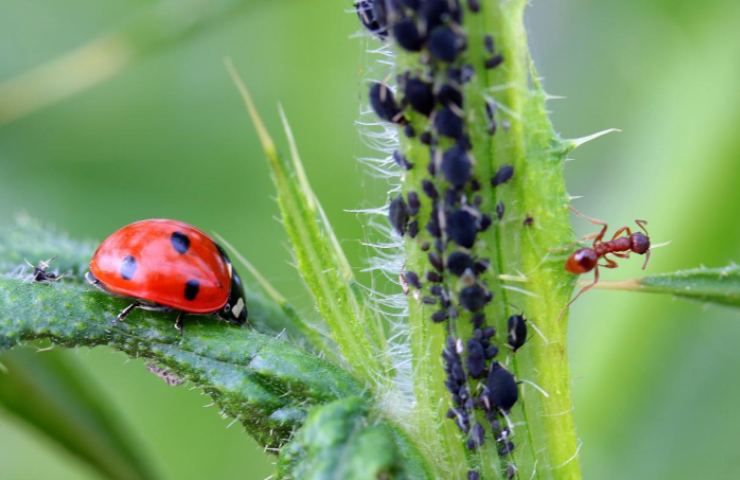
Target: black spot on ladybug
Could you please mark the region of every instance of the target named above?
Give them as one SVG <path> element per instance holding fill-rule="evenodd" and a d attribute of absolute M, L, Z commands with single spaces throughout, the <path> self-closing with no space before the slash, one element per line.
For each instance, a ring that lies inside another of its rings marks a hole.
<path fill-rule="evenodd" d="M 187 300 L 194 300 L 198 294 L 200 285 L 198 280 L 191 279 L 186 282 L 185 286 L 184 295 Z"/>
<path fill-rule="evenodd" d="M 518 388 L 514 376 L 497 362 L 493 362 L 487 378 L 483 396 L 491 407 L 500 409 L 506 413 L 511 409 L 518 399 Z"/>
<path fill-rule="evenodd" d="M 183 254 L 187 252 L 190 246 L 190 240 L 186 235 L 178 231 L 176 231 L 171 234 L 171 242 L 172 246 L 178 253 Z"/>
<path fill-rule="evenodd" d="M 137 263 L 134 257 L 129 255 L 125 257 L 122 261 L 120 268 L 120 273 L 121 277 L 125 280 L 130 280 L 134 277 L 137 267 Z"/>
<path fill-rule="evenodd" d="M 527 334 L 526 319 L 521 315 L 513 315 L 509 317 L 507 322 L 508 334 L 507 342 L 512 349 L 516 351 L 522 346 L 523 346 L 527 338 Z"/>
<path fill-rule="evenodd" d="M 491 180 L 491 185 L 494 187 L 505 183 L 509 181 L 512 177 L 514 173 L 514 167 L 510 165 L 502 165 L 497 171 Z"/>

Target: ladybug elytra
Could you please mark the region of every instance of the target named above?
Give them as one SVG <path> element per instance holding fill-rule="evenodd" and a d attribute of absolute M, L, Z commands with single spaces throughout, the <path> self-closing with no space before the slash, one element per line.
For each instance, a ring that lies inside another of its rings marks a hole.
<path fill-rule="evenodd" d="M 148 219 L 126 225 L 112 234 L 101 243 L 91 258 L 87 280 L 95 286 L 110 294 L 133 299 L 132 303 L 119 313 L 116 320 L 122 320 L 136 308 L 155 311 L 178 311 L 175 328 L 181 331 L 185 314 L 215 314 L 221 319 L 240 325 L 245 323 L 248 315 L 244 292 L 241 280 L 223 249 L 201 230 L 182 222 L 165 219 Z"/>

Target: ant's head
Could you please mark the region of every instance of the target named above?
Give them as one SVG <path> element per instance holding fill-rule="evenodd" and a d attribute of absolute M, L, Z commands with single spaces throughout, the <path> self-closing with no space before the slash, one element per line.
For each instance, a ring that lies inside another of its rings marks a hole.
<path fill-rule="evenodd" d="M 576 251 L 567 258 L 565 269 L 569 272 L 575 274 L 580 274 L 585 273 L 595 268 L 598 262 L 598 256 L 592 248 L 583 248 Z"/>
<path fill-rule="evenodd" d="M 650 248 L 650 242 L 649 237 L 642 233 L 637 232 L 630 235 L 631 249 L 632 251 L 638 254 L 645 254 Z"/>

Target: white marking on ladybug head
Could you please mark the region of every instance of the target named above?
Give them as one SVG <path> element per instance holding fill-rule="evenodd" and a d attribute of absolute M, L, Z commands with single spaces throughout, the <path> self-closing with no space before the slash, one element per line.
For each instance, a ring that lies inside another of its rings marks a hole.
<path fill-rule="evenodd" d="M 232 315 L 236 318 L 238 318 L 241 314 L 244 308 L 244 303 L 243 298 L 240 297 L 237 302 L 235 306 L 232 309 Z"/>

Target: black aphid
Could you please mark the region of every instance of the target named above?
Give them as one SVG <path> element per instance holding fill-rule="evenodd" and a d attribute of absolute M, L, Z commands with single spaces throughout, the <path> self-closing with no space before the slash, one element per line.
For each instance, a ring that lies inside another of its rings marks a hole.
<path fill-rule="evenodd" d="M 532 216 L 528 215 L 527 215 L 523 221 L 523 226 L 530 227 L 532 226 L 534 222 L 534 218 Z"/>
<path fill-rule="evenodd" d="M 468 6 L 471 11 L 471 12 L 476 13 L 480 12 L 481 6 L 479 0 L 467 0 Z"/>
<path fill-rule="evenodd" d="M 426 275 L 426 279 L 431 282 L 435 283 L 439 283 L 442 282 L 442 277 L 439 273 L 431 271 L 428 271 Z"/>
<path fill-rule="evenodd" d="M 409 217 L 408 208 L 402 196 L 398 194 L 390 203 L 388 213 L 388 217 L 391 225 L 398 234 L 402 235 L 406 234 L 407 224 Z"/>
<path fill-rule="evenodd" d="M 471 322 L 475 329 L 476 328 L 480 328 L 485 322 L 485 315 L 481 312 L 479 312 L 474 314 L 471 318 Z"/>
<path fill-rule="evenodd" d="M 437 199 L 439 195 L 437 190 L 433 182 L 425 178 L 422 182 L 422 189 L 427 196 L 433 200 Z"/>
<path fill-rule="evenodd" d="M 434 252 L 430 252 L 429 254 L 428 252 L 428 258 L 430 263 L 436 271 L 440 272 L 440 273 L 444 271 L 444 266 L 443 262 L 441 258 L 438 254 Z"/>
<path fill-rule="evenodd" d="M 422 303 L 423 303 L 427 305 L 434 305 L 437 303 L 438 299 L 430 296 L 424 296 L 422 299 Z"/>
<path fill-rule="evenodd" d="M 406 124 L 404 127 L 404 134 L 405 134 L 407 138 L 414 138 L 416 134 L 415 130 L 411 124 Z"/>
<path fill-rule="evenodd" d="M 512 177 L 514 173 L 514 167 L 511 165 L 502 165 L 491 179 L 491 185 L 494 187 L 505 183 L 509 181 Z"/>
<path fill-rule="evenodd" d="M 501 54 L 497 54 L 493 56 L 492 57 L 485 60 L 484 65 L 486 69 L 491 69 L 495 68 L 501 64 L 501 62 L 502 64 L 504 59 L 502 55 Z"/>
<path fill-rule="evenodd" d="M 466 84 L 474 78 L 475 74 L 475 70 L 472 65 L 468 64 L 464 64 L 460 71 L 460 84 Z"/>
<path fill-rule="evenodd" d="M 359 18 L 364 27 L 369 31 L 382 39 L 387 36 L 387 28 L 386 23 L 387 19 L 385 13 L 384 6 L 375 7 L 374 4 L 376 3 L 380 4 L 385 2 L 375 2 L 371 0 L 362 0 L 354 4 Z M 382 14 L 382 18 L 378 18 L 377 13 Z"/>
<path fill-rule="evenodd" d="M 478 228 L 476 216 L 471 213 L 467 210 L 461 209 L 449 214 L 446 219 L 446 232 L 450 239 L 459 245 L 466 248 L 470 248 L 474 245 Z"/>
<path fill-rule="evenodd" d="M 463 118 L 450 108 L 448 106 L 436 111 L 434 115 L 434 128 L 438 134 L 456 139 L 462 138 L 464 130 L 464 123 Z"/>
<path fill-rule="evenodd" d="M 484 44 L 485 48 L 488 53 L 493 53 L 495 46 L 493 37 L 489 34 L 488 34 L 484 36 Z"/>
<path fill-rule="evenodd" d="M 489 260 L 483 259 L 479 259 L 481 260 L 476 260 L 474 265 L 473 267 L 473 271 L 478 275 L 483 273 L 489 268 L 490 264 Z"/>
<path fill-rule="evenodd" d="M 485 435 L 485 431 L 483 425 L 477 422 L 471 428 L 469 433 L 469 437 L 467 443 L 467 448 L 470 450 L 475 450 L 480 447 L 484 443 Z"/>
<path fill-rule="evenodd" d="M 478 339 L 472 338 L 468 340 L 467 347 L 467 366 L 470 376 L 475 379 L 483 378 L 486 372 L 486 353 L 484 347 Z"/>
<path fill-rule="evenodd" d="M 406 17 L 392 25 L 391 30 L 393 36 L 402 48 L 409 51 L 420 51 L 424 43 L 424 39 L 420 33 L 414 19 Z"/>
<path fill-rule="evenodd" d="M 430 241 L 425 241 L 421 243 L 420 247 L 422 251 L 427 251 L 429 250 L 431 246 L 429 242 Z"/>
<path fill-rule="evenodd" d="M 410 216 L 414 216 L 418 213 L 420 206 L 420 201 L 419 197 L 417 193 L 412 191 L 407 194 L 408 209 Z"/>
<path fill-rule="evenodd" d="M 462 108 L 463 106 L 463 96 L 461 91 L 456 87 L 450 84 L 443 84 L 439 89 L 436 95 L 437 101 L 443 105 L 446 106 L 456 105 L 457 107 Z"/>
<path fill-rule="evenodd" d="M 422 133 L 419 138 L 421 143 L 427 145 L 431 145 L 433 141 L 433 137 L 431 133 L 427 131 Z"/>
<path fill-rule="evenodd" d="M 408 229 L 408 233 L 409 237 L 413 239 L 414 238 L 418 235 L 419 231 L 419 225 L 417 220 L 412 220 L 414 221 L 409 222 L 407 227 Z"/>
<path fill-rule="evenodd" d="M 458 188 L 464 186 L 470 178 L 472 167 L 471 161 L 464 148 L 459 145 L 454 145 L 442 155 L 441 170 L 445 178 L 449 183 Z"/>
<path fill-rule="evenodd" d="M 430 216 L 429 220 L 426 225 L 426 229 L 431 236 L 437 238 L 441 237 L 441 229 L 439 223 L 438 213 L 438 209 L 435 204 L 432 208 L 432 212 Z"/>
<path fill-rule="evenodd" d="M 480 474 L 477 470 L 469 470 L 467 473 L 467 480 L 479 480 L 481 479 Z"/>
<path fill-rule="evenodd" d="M 463 38 L 450 28 L 446 26 L 438 26 L 432 30 L 427 41 L 427 47 L 431 55 L 437 59 L 446 62 L 453 62 L 463 49 L 465 43 Z"/>
<path fill-rule="evenodd" d="M 409 162 L 407 158 L 402 154 L 398 151 L 393 151 L 392 157 L 395 163 L 400 167 L 405 170 L 410 170 L 413 166 L 413 164 Z"/>
<path fill-rule="evenodd" d="M 517 475 L 518 471 L 516 467 L 513 463 L 509 463 L 506 468 L 506 476 L 507 480 L 513 480 Z"/>
<path fill-rule="evenodd" d="M 526 320 L 523 315 L 513 315 L 508 318 L 507 325 L 508 333 L 507 342 L 512 349 L 516 351 L 523 346 L 527 338 L 527 331 Z"/>
<path fill-rule="evenodd" d="M 492 224 L 492 220 L 490 216 L 486 214 L 482 214 L 480 219 L 479 226 L 479 230 L 482 232 L 487 230 L 490 226 Z"/>
<path fill-rule="evenodd" d="M 481 310 L 491 299 L 491 293 L 481 286 L 476 284 L 461 289 L 459 293 L 459 302 L 462 307 L 469 311 L 474 312 Z"/>
<path fill-rule="evenodd" d="M 455 251 L 450 254 L 447 258 L 447 267 L 449 271 L 453 274 L 457 276 L 461 276 L 467 269 L 472 269 L 474 264 L 472 257 L 467 254 L 463 252 Z"/>
<path fill-rule="evenodd" d="M 488 405 L 492 409 L 499 409 L 507 413 L 511 409 L 518 399 L 518 388 L 514 376 L 497 362 L 492 362 L 482 397 L 484 398 L 484 404 Z"/>
<path fill-rule="evenodd" d="M 422 287 L 420 280 L 418 276 L 415 272 L 411 271 L 407 271 L 403 274 L 405 278 L 407 283 L 417 289 L 421 289 Z"/>
<path fill-rule="evenodd" d="M 409 78 L 405 81 L 404 90 L 404 100 L 416 111 L 424 115 L 429 116 L 434 108 L 435 100 L 431 84 L 420 79 L 416 78 Z"/>
<path fill-rule="evenodd" d="M 503 219 L 505 212 L 505 206 L 503 202 L 499 201 L 496 205 L 495 209 L 496 211 L 496 215 L 499 221 Z"/>
<path fill-rule="evenodd" d="M 419 14 L 424 23 L 427 30 L 428 31 L 449 21 L 460 23 L 462 19 L 462 15 L 457 1 L 452 2 L 448 0 L 426 0 L 422 5 Z"/>
<path fill-rule="evenodd" d="M 405 123 L 405 119 L 398 104 L 396 103 L 394 95 L 387 85 L 377 82 L 370 83 L 369 94 L 370 103 L 377 116 L 384 120 L 395 123 Z"/>
<path fill-rule="evenodd" d="M 432 314 L 431 318 L 433 322 L 438 323 L 442 322 L 448 319 L 449 317 L 447 310 L 443 309 L 443 310 L 436 311 L 436 312 Z"/>

